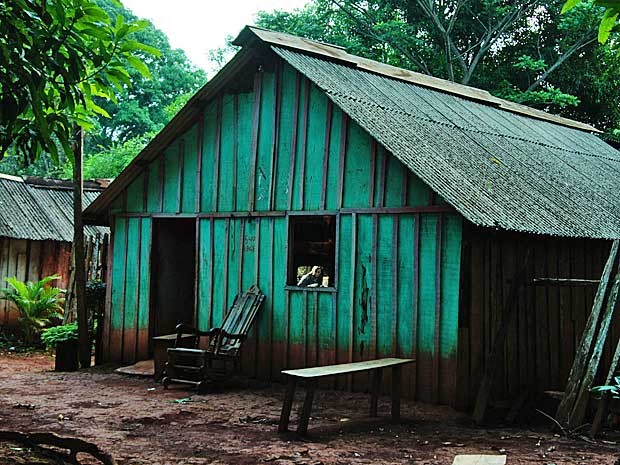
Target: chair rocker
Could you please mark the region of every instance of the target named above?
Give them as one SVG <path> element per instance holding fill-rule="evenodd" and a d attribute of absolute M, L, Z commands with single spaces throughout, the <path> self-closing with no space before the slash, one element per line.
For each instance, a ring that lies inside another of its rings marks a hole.
<path fill-rule="evenodd" d="M 201 389 L 205 387 L 208 381 L 218 381 L 226 379 L 239 370 L 240 350 L 254 321 L 260 306 L 266 297 L 257 286 L 253 285 L 245 292 L 237 295 L 221 326 L 207 331 L 201 331 L 186 324 L 179 324 L 176 328 L 176 337 L 174 347 L 167 350 L 168 360 L 165 366 L 162 382 L 165 389 L 172 383 L 189 384 Z M 208 337 L 208 345 L 206 349 L 198 349 L 201 337 Z M 187 333 L 191 335 L 188 348 Z M 233 367 L 232 373 L 228 366 L 232 363 Z"/>

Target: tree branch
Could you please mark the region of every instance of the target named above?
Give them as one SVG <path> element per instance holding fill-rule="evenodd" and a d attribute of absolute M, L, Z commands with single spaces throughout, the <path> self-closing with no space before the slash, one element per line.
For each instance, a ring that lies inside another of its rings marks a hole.
<path fill-rule="evenodd" d="M 581 49 L 595 41 L 597 37 L 597 31 L 588 31 L 574 44 L 564 53 L 559 56 L 553 65 L 546 69 L 541 76 L 526 89 L 526 91 L 532 91 L 538 87 L 541 83 L 547 79 L 549 75 L 564 63 L 568 58 Z"/>

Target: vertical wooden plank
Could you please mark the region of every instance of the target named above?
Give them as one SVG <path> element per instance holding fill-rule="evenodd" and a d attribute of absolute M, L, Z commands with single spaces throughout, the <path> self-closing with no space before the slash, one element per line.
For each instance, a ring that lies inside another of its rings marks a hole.
<path fill-rule="evenodd" d="M 254 211 L 255 201 L 256 177 L 256 171 L 258 151 L 259 124 L 260 120 L 259 116 L 262 88 L 263 73 L 259 71 L 254 75 L 254 86 L 253 90 L 254 94 L 254 101 L 252 121 L 251 160 L 249 182 L 248 211 Z"/>
<path fill-rule="evenodd" d="M 209 221 L 210 226 L 209 228 L 210 232 L 209 239 L 209 262 L 208 279 L 210 284 L 208 292 L 209 292 L 208 299 L 208 328 L 212 328 L 214 322 L 213 313 L 213 299 L 214 267 L 214 246 L 215 238 L 214 219 L 212 216 Z"/>
<path fill-rule="evenodd" d="M 398 244 L 399 242 L 399 216 L 394 214 L 392 221 L 393 221 L 392 232 L 392 290 L 391 288 L 392 294 L 391 298 L 392 304 L 392 348 L 391 355 L 395 357 L 400 357 L 400 350 L 397 330 L 399 323 L 400 311 L 398 299 L 398 276 L 399 254 Z"/>
<path fill-rule="evenodd" d="M 356 269 L 357 265 L 356 261 L 357 253 L 357 214 L 353 213 L 351 216 L 351 256 L 349 278 L 350 285 L 349 304 L 350 319 L 349 326 L 349 334 L 348 355 L 347 359 L 348 363 L 354 362 L 353 361 L 354 330 L 355 326 L 355 291 L 357 279 L 356 278 Z M 348 379 L 348 387 L 351 391 L 353 378 L 351 374 Z"/>
<path fill-rule="evenodd" d="M 224 251 L 224 257 L 227 257 L 224 261 L 224 267 L 223 276 L 224 280 L 223 289 L 223 306 L 222 315 L 226 315 L 226 310 L 229 306 L 230 297 L 228 293 L 229 285 L 229 266 L 230 262 L 229 255 L 230 229 L 230 218 L 226 218 L 225 228 Z"/>
<path fill-rule="evenodd" d="M 232 191 L 232 210 L 237 212 L 237 185 L 238 173 L 239 139 L 239 97 L 236 93 L 233 98 L 233 146 L 232 169 L 232 182 L 233 186 Z"/>
<path fill-rule="evenodd" d="M 212 274 L 212 261 L 211 246 L 213 238 L 212 218 L 199 218 L 200 227 L 198 232 L 200 233 L 199 248 L 199 257 L 198 266 L 199 272 L 197 275 L 197 286 L 199 297 L 197 327 L 200 330 L 206 331 L 212 327 L 212 312 L 211 291 L 213 287 Z"/>
<path fill-rule="evenodd" d="M 180 139 L 178 146 L 178 161 L 177 178 L 178 176 L 177 185 L 177 213 L 180 213 L 182 208 L 183 202 L 183 184 L 184 180 L 183 174 L 185 143 L 185 139 Z"/>
<path fill-rule="evenodd" d="M 105 304 L 104 315 L 104 324 L 102 340 L 103 345 L 103 361 L 112 361 L 110 351 L 110 327 L 112 316 L 112 289 L 113 283 L 112 266 L 112 262 L 114 255 L 114 235 L 116 222 L 114 217 L 110 217 L 110 239 L 108 243 L 106 286 Z M 3 245 L 3 252 L 4 250 L 4 243 Z"/>
<path fill-rule="evenodd" d="M 201 210 L 202 175 L 201 177 L 202 170 L 204 133 L 204 112 L 201 112 L 198 118 L 197 137 L 196 158 L 195 201 L 195 210 L 198 214 Z M 197 230 L 199 230 L 199 226 L 197 222 Z"/>
<path fill-rule="evenodd" d="M 281 83 L 282 72 L 281 61 L 278 61 L 275 70 L 275 79 L 273 91 L 272 119 L 273 123 L 271 136 L 272 140 L 271 149 L 271 160 L 270 165 L 271 175 L 269 178 L 269 195 L 268 210 L 276 210 L 275 193 L 275 187 L 277 184 L 278 166 L 277 148 L 279 144 L 280 111 L 281 99 Z"/>
<path fill-rule="evenodd" d="M 309 113 L 310 91 L 310 80 L 306 78 L 304 80 L 304 95 L 302 119 L 301 134 L 302 138 L 301 141 L 300 168 L 299 191 L 299 209 L 304 210 L 304 202 L 306 174 L 306 160 L 308 141 L 308 123 Z"/>
<path fill-rule="evenodd" d="M 347 148 L 348 122 L 348 117 L 343 111 L 342 116 L 340 136 L 339 165 L 339 176 L 337 189 L 338 193 L 337 206 L 338 209 L 342 208 L 343 204 L 344 186 L 344 179 L 345 159 Z"/>
<path fill-rule="evenodd" d="M 199 309 L 200 305 L 200 295 L 201 273 L 201 268 L 200 264 L 201 258 L 201 219 L 196 216 L 195 223 L 195 252 L 194 285 L 194 315 L 193 324 L 195 328 L 200 328 L 200 313 Z M 198 204 L 200 201 L 200 196 L 197 196 L 196 201 Z"/>
<path fill-rule="evenodd" d="M 134 354 L 133 359 L 138 361 L 139 345 L 139 329 L 140 297 L 141 265 L 140 261 L 141 259 L 140 250 L 142 242 L 142 218 L 137 218 L 137 237 L 136 248 L 137 252 L 136 261 L 136 274 L 135 297 L 134 295 L 135 303 L 135 312 L 133 324 L 135 341 L 135 345 L 133 349 Z"/>
<path fill-rule="evenodd" d="M 220 169 L 222 126 L 222 113 L 223 97 L 220 95 L 217 100 L 215 139 L 214 158 L 212 169 L 213 169 L 212 202 L 211 211 L 215 212 L 218 211 L 219 185 L 220 177 L 219 173 Z"/>
<path fill-rule="evenodd" d="M 299 73 L 295 73 L 295 91 L 293 109 L 293 121 L 291 131 L 290 168 L 290 172 L 288 182 L 288 204 L 287 209 L 292 210 L 293 194 L 294 178 L 296 162 L 297 142 L 298 123 L 299 111 L 299 103 L 301 83 L 300 80 L 301 78 Z"/>
<path fill-rule="evenodd" d="M 378 204 L 377 206 L 381 207 L 385 207 L 385 202 L 387 179 L 387 165 L 388 155 L 382 149 L 381 154 L 381 173 L 379 179 L 379 193 Z M 375 143 L 376 146 L 376 140 Z"/>
<path fill-rule="evenodd" d="M 371 356 L 378 358 L 377 329 L 378 324 L 377 303 L 377 274 L 378 222 L 378 214 L 372 214 L 372 237 L 371 242 L 372 246 L 371 259 L 371 291 L 370 314 L 370 324 L 371 326 L 370 341 L 371 346 L 370 351 Z"/>
<path fill-rule="evenodd" d="M 320 206 L 322 210 L 326 210 L 327 183 L 328 177 L 329 160 L 331 137 L 331 132 L 333 113 L 333 105 L 331 100 L 327 99 L 327 119 L 326 123 L 324 140 L 323 163 Z"/>
<path fill-rule="evenodd" d="M 148 203 L 148 192 L 150 171 L 150 165 L 146 167 L 145 166 L 143 173 L 142 200 L 142 211 L 147 213 L 148 209 L 147 207 Z"/>
<path fill-rule="evenodd" d="M 418 335 L 420 280 L 420 214 L 414 214 L 413 255 L 413 275 L 412 298 L 412 309 L 413 313 L 412 320 L 412 358 L 416 359 L 416 365 L 411 387 L 412 391 L 412 398 L 417 399 L 417 379 L 420 371 L 418 367 L 417 359 L 418 355 Z"/>
<path fill-rule="evenodd" d="M 181 193 L 180 212 L 185 213 L 194 213 L 196 210 L 196 195 L 197 187 L 196 183 L 197 173 L 197 158 L 198 136 L 199 128 L 198 123 L 194 123 L 182 136 L 183 144 L 183 160 L 179 167 L 181 174 Z"/>
<path fill-rule="evenodd" d="M 159 201 L 159 209 L 158 207 L 159 212 L 163 212 L 164 198 L 164 188 L 165 166 L 165 154 L 160 154 L 159 157 L 158 183 Z"/>
<path fill-rule="evenodd" d="M 442 243 L 443 221 L 443 215 L 439 214 L 437 219 L 436 234 L 436 239 L 437 243 L 435 253 L 436 264 L 435 265 L 435 313 L 434 336 L 433 369 L 433 403 L 439 403 L 439 383 L 440 385 L 439 367 L 441 356 L 440 339 L 441 317 L 441 279 Z"/>
<path fill-rule="evenodd" d="M 128 218 L 126 222 L 126 251 L 124 259 L 124 264 L 125 270 L 123 284 L 123 302 L 122 355 L 123 362 L 134 362 L 137 339 L 137 309 L 136 294 L 137 272 L 138 268 L 137 264 L 139 247 L 138 246 L 139 223 L 140 218 Z"/>
<path fill-rule="evenodd" d="M 151 264 L 152 230 L 152 220 L 149 218 L 143 218 L 141 222 L 140 261 L 139 299 L 138 344 L 139 349 L 138 354 L 140 360 L 148 359 L 150 339 L 149 338 L 150 324 L 149 320 L 150 304 Z"/>
<path fill-rule="evenodd" d="M 270 294 L 270 306 L 271 308 L 269 313 L 268 328 L 269 339 L 268 352 L 269 356 L 268 360 L 269 366 L 269 378 L 272 379 L 273 377 L 275 361 L 274 360 L 274 339 L 275 341 L 274 332 L 275 306 L 276 283 L 275 280 L 275 261 L 276 249 L 274 248 L 275 240 L 275 218 L 269 218 L 269 248 L 270 252 L 268 261 L 269 265 L 268 286 L 268 291 Z"/>
<path fill-rule="evenodd" d="M 124 352 L 123 347 L 123 333 L 125 329 L 125 296 L 127 280 L 125 278 L 125 271 L 127 268 L 127 239 L 129 223 L 126 218 L 118 218 L 116 233 L 119 247 L 116 249 L 122 248 L 122 255 L 116 256 L 113 263 L 114 269 L 112 276 L 118 279 L 113 283 L 112 292 L 113 292 L 112 307 L 114 310 L 111 327 L 110 344 L 112 361 L 122 361 Z"/>
<path fill-rule="evenodd" d="M 371 142 L 370 155 L 370 175 L 368 193 L 368 199 L 367 206 L 371 207 L 375 206 L 375 200 L 374 202 L 375 194 L 375 186 L 377 183 L 376 178 L 377 148 L 377 141 L 373 138 Z"/>

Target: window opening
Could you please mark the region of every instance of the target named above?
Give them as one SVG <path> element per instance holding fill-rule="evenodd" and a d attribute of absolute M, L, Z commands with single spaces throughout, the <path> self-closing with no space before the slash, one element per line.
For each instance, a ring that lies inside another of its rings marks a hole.
<path fill-rule="evenodd" d="M 335 287 L 335 253 L 336 231 L 336 219 L 335 215 L 309 216 L 299 216 L 295 215 L 289 217 L 289 242 L 288 273 L 287 284 L 292 286 L 307 287 Z"/>

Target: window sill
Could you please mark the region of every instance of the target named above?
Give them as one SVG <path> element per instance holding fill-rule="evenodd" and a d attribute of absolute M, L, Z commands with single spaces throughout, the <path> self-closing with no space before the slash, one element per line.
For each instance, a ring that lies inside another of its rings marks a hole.
<path fill-rule="evenodd" d="M 314 292 L 319 292 L 336 293 L 337 289 L 333 287 L 302 287 L 298 286 L 286 285 L 284 290 L 291 291 Z"/>

